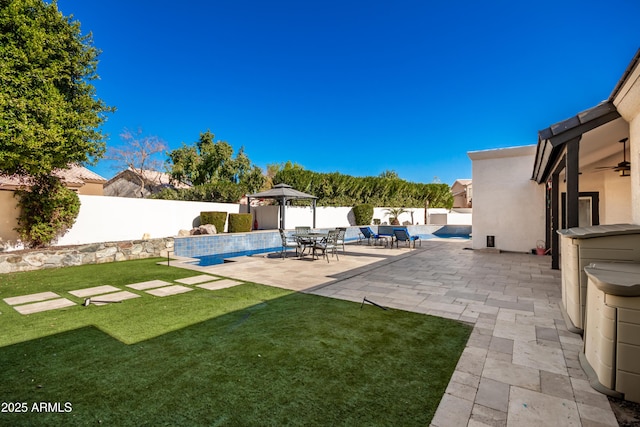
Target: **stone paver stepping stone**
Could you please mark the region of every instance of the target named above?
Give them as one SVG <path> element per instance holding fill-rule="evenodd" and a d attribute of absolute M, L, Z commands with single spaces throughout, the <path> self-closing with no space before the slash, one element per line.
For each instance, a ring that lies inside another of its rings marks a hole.
<path fill-rule="evenodd" d="M 147 290 L 146 292 L 152 295 L 162 297 L 166 296 L 179 294 L 191 291 L 194 289 L 179 285 L 174 285 L 170 286 Z"/>
<path fill-rule="evenodd" d="M 30 302 L 43 301 L 54 298 L 58 298 L 61 296 L 53 292 L 41 292 L 38 294 L 23 295 L 18 297 L 5 298 L 3 301 L 10 305 L 26 304 Z"/>
<path fill-rule="evenodd" d="M 60 296 L 53 292 L 43 292 L 41 293 L 33 294 L 15 297 L 5 298 L 4 300 L 7 304 L 12 305 L 24 304 L 29 303 L 40 301 L 48 300 L 56 298 Z"/>
<path fill-rule="evenodd" d="M 215 290 L 227 288 L 239 285 L 243 283 L 238 281 L 227 279 L 222 280 L 214 281 L 198 285 L 196 287 L 211 290 Z"/>
<path fill-rule="evenodd" d="M 15 310 L 24 315 L 39 312 L 63 308 L 73 306 L 77 304 L 65 298 L 56 299 L 28 304 L 25 304 L 13 307 Z"/>
<path fill-rule="evenodd" d="M 197 275 L 199 276 L 187 277 L 189 278 L 179 279 L 175 280 L 175 282 L 191 285 L 206 282 L 217 279 L 219 277 L 208 275 Z"/>
<path fill-rule="evenodd" d="M 95 299 L 91 297 L 91 304 L 99 306 L 108 304 L 114 302 L 118 302 L 123 301 L 129 299 L 136 298 L 140 297 L 140 295 L 127 291 L 122 291 L 103 295 L 96 296 Z"/>
<path fill-rule="evenodd" d="M 119 291 L 120 289 L 113 286 L 107 285 L 103 285 L 105 286 L 100 286 L 71 291 L 69 293 L 77 297 L 83 298 L 84 297 L 89 297 L 102 294 Z"/>
<path fill-rule="evenodd" d="M 149 281 L 143 282 L 127 285 L 125 286 L 138 290 L 144 290 L 149 289 L 158 288 L 171 285 L 171 283 L 160 280 L 153 280 Z"/>

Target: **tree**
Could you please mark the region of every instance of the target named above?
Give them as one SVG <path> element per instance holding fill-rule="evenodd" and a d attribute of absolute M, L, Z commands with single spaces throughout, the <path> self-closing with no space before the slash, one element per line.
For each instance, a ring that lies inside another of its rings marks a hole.
<path fill-rule="evenodd" d="M 71 163 L 90 163 L 101 157 L 105 150 L 105 137 L 99 129 L 106 118 L 106 114 L 115 110 L 95 97 L 95 89 L 91 82 L 99 77 L 96 73 L 99 52 L 92 44 L 92 35 L 81 35 L 80 23 L 62 15 L 58 10 L 55 0 L 51 4 L 41 0 L 1 0 L 0 5 L 0 123 L 0 172 L 7 174 L 45 175 L 58 168 L 65 168 Z"/>
<path fill-rule="evenodd" d="M 80 202 L 77 194 L 63 185 L 58 178 L 54 176 L 41 175 L 33 180 L 28 190 L 20 190 L 16 192 L 19 199 L 18 205 L 20 206 L 22 214 L 18 217 L 18 225 L 16 229 L 27 246 L 37 248 L 45 246 L 66 232 L 74 223 L 80 208 Z"/>
<path fill-rule="evenodd" d="M 150 178 L 146 175 L 146 171 L 158 171 L 162 168 L 163 162 L 154 155 L 166 151 L 168 147 L 165 142 L 156 136 L 142 136 L 142 131 L 140 128 L 135 134 L 128 129 L 124 129 L 120 136 L 125 145 L 122 147 L 110 147 L 107 154 L 107 158 L 114 161 L 119 169 L 127 168 L 133 172 L 139 180 L 141 198 L 144 194 L 145 184 Z"/>
<path fill-rule="evenodd" d="M 399 177 L 397 173 L 393 170 L 386 170 L 380 174 L 379 177 L 382 178 L 395 179 L 399 179 Z"/>
<path fill-rule="evenodd" d="M 242 146 L 234 159 L 232 146 L 226 141 L 214 141 L 215 135 L 208 130 L 200 135 L 199 139 L 193 147 L 185 145 L 168 153 L 168 167 L 173 178 L 181 182 L 197 185 L 220 182 L 228 182 L 244 186 L 249 193 L 260 189 L 264 181 L 261 169 L 251 163 Z"/>
<path fill-rule="evenodd" d="M 15 193 L 21 210 L 18 230 L 28 246 L 44 246 L 70 228 L 80 210 L 78 196 L 64 187 L 56 176 L 50 175 L 54 170 L 67 168 L 72 163 L 92 163 L 103 155 L 105 150 L 105 137 L 99 129 L 106 118 L 106 113 L 115 111 L 95 96 L 95 89 L 91 81 L 97 79 L 97 59 L 99 52 L 92 44 L 91 34 L 83 36 L 80 30 L 80 23 L 62 15 L 58 10 L 55 0 L 50 3 L 40 0 L 0 0 L 0 173 L 23 176 L 31 188 Z"/>

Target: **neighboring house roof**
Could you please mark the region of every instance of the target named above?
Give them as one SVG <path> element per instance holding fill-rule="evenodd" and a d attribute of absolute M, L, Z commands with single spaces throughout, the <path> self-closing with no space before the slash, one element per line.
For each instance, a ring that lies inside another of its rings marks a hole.
<path fill-rule="evenodd" d="M 140 173 L 129 168 L 118 173 L 105 184 L 106 186 L 115 181 L 122 178 L 127 179 L 137 179 L 140 174 L 141 174 L 147 184 L 161 185 L 166 186 L 171 186 L 177 189 L 184 188 L 190 188 L 191 186 L 178 181 L 173 180 L 169 174 L 153 170 L 142 169 Z"/>
<path fill-rule="evenodd" d="M 142 176 L 145 188 L 143 196 L 158 192 L 165 188 L 183 189 L 190 188 L 190 185 L 173 180 L 169 174 L 152 170 L 142 170 L 141 173 L 130 168 L 120 172 L 104 184 L 104 194 L 108 196 L 131 197 L 140 197 L 140 186 L 139 177 Z"/>
<path fill-rule="evenodd" d="M 455 197 L 461 195 L 466 194 L 467 190 L 467 186 L 468 187 L 472 184 L 472 180 L 470 179 L 457 179 L 451 187 L 451 191 L 453 196 Z M 459 190 L 454 190 L 455 188 L 459 188 Z"/>
<path fill-rule="evenodd" d="M 472 179 L 457 179 L 452 186 L 452 187 L 456 185 L 457 184 L 459 184 L 463 186 L 466 186 L 472 183 Z"/>
<path fill-rule="evenodd" d="M 101 176 L 95 173 L 84 167 L 77 165 L 71 165 L 68 169 L 60 170 L 55 171 L 54 174 L 62 179 L 66 182 L 79 182 L 83 184 L 86 183 L 104 183 L 108 181 Z"/>
<path fill-rule="evenodd" d="M 66 169 L 58 169 L 53 172 L 53 175 L 59 177 L 68 188 L 77 189 L 88 183 L 99 183 L 99 184 L 107 182 L 106 179 L 84 167 L 75 164 Z M 9 176 L 0 174 L 0 189 L 9 190 L 15 190 L 21 187 L 30 186 L 30 178 L 26 176 L 14 175 Z"/>

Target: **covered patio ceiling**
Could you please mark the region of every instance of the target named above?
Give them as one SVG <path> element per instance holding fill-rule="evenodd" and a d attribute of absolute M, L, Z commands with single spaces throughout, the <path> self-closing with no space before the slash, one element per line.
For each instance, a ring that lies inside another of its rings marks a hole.
<path fill-rule="evenodd" d="M 539 132 L 538 143 L 532 177 L 538 184 L 551 184 L 547 188 L 546 218 L 547 240 L 546 246 L 551 248 L 552 260 L 552 268 L 559 269 L 559 239 L 556 232 L 562 223 L 563 228 L 578 227 L 579 220 L 580 175 L 617 173 L 612 169 L 602 169 L 601 166 L 614 166 L 623 161 L 623 148 L 629 149 L 629 145 L 620 144 L 620 140 L 629 137 L 629 125 L 620 115 L 610 99 L 571 118 L 555 124 Z M 560 182 L 564 183 L 565 197 L 560 207 Z M 629 159 L 628 150 L 625 157 Z"/>

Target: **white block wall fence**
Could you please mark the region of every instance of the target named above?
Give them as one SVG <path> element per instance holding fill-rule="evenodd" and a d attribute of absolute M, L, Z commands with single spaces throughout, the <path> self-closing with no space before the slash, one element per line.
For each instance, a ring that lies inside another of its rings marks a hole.
<path fill-rule="evenodd" d="M 235 204 L 147 199 L 80 195 L 81 206 L 79 215 L 75 223 L 68 233 L 63 236 L 58 240 L 57 245 L 73 245 L 91 243 L 142 239 L 145 234 L 152 238 L 160 238 L 178 235 L 180 228 L 189 230 L 199 224 L 199 216 L 201 211 L 225 211 L 229 213 L 240 213 L 240 204 Z"/>
<path fill-rule="evenodd" d="M 246 213 L 246 205 L 223 203 L 163 200 L 84 195 L 80 195 L 81 208 L 75 223 L 71 229 L 54 244 L 54 246 L 80 245 L 105 242 L 133 241 L 150 238 L 155 239 L 176 236 L 180 230 L 189 230 L 199 225 L 200 211 L 222 211 L 230 213 Z M 352 207 L 316 207 L 316 228 L 348 227 L 355 225 Z M 435 208 L 429 209 L 430 225 L 471 225 L 471 212 L 462 213 Z M 279 210 L 277 205 L 257 206 L 251 209 L 257 222 L 259 230 L 277 230 L 279 222 Z M 292 229 L 296 226 L 313 226 L 313 212 L 311 207 L 287 206 L 285 214 L 285 228 Z M 414 213 L 403 213 L 400 217 L 401 223 L 406 221 L 425 225 L 424 209 L 409 209 Z M 374 218 L 384 223 L 390 221 L 384 207 L 374 209 Z M 14 249 L 21 249 L 18 244 Z"/>

